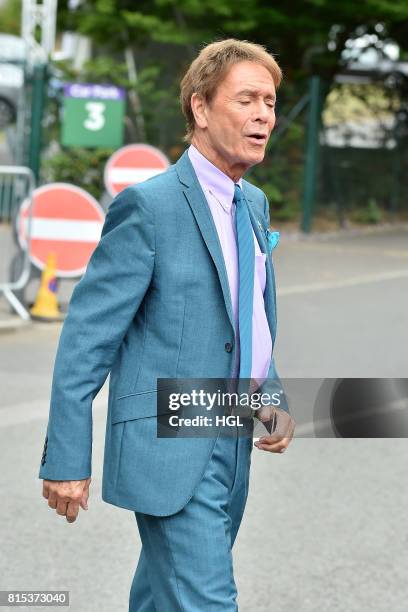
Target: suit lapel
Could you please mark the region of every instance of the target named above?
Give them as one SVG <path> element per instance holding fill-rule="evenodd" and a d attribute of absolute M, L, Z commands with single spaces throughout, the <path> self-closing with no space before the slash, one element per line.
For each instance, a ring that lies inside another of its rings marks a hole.
<path fill-rule="evenodd" d="M 186 198 L 195 218 L 205 243 L 216 267 L 223 294 L 225 305 L 233 330 L 235 329 L 231 298 L 228 279 L 223 255 L 216 228 L 206 199 L 189 159 L 187 151 L 186 150 L 176 164 L 176 169 L 180 180 L 185 187 L 184 192 Z"/>

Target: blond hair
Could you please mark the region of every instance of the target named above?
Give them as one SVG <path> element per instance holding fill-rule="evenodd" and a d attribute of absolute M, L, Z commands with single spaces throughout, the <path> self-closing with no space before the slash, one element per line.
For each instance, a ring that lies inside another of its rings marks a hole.
<path fill-rule="evenodd" d="M 267 52 L 264 46 L 244 40 L 227 39 L 209 44 L 202 49 L 197 57 L 191 64 L 181 82 L 181 88 L 180 99 L 182 110 L 186 120 L 186 128 L 187 132 L 184 138 L 186 142 L 191 142 L 195 127 L 195 121 L 191 106 L 191 98 L 194 92 L 203 97 L 208 103 L 212 100 L 217 88 L 228 70 L 232 65 L 242 61 L 251 61 L 262 65 L 270 72 L 276 89 L 279 87 L 283 76 L 282 71 L 273 56 Z"/>

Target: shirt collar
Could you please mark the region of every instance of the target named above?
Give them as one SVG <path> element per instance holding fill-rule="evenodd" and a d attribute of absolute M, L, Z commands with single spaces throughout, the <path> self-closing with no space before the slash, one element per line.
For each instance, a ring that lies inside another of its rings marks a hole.
<path fill-rule="evenodd" d="M 194 145 L 190 145 L 188 152 L 189 157 L 195 171 L 198 179 L 204 191 L 207 190 L 211 192 L 227 212 L 230 212 L 234 195 L 234 181 L 208 160 Z M 242 188 L 242 178 L 236 183 Z"/>

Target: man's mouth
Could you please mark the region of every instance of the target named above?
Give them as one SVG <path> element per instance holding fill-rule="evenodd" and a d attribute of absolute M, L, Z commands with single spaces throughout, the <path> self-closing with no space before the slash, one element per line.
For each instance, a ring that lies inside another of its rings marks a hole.
<path fill-rule="evenodd" d="M 267 139 L 267 135 L 265 134 L 258 133 L 254 133 L 246 136 L 249 140 L 255 144 L 262 145 L 266 143 Z"/>

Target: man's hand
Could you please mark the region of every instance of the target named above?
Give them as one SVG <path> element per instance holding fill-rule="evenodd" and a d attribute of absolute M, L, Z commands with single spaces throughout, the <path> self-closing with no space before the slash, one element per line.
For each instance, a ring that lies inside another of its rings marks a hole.
<path fill-rule="evenodd" d="M 253 444 L 259 449 L 271 452 L 282 453 L 285 451 L 293 437 L 295 426 L 295 420 L 285 411 L 272 406 L 264 406 L 255 412 L 255 417 L 259 420 L 264 423 L 267 428 L 272 434 L 269 436 L 263 436 L 257 441 Z"/>
<path fill-rule="evenodd" d="M 48 507 L 56 510 L 57 514 L 64 516 L 69 523 L 74 522 L 77 518 L 80 505 L 84 510 L 88 510 L 89 487 L 91 482 L 91 478 L 83 480 L 71 481 L 59 481 L 43 480 L 43 495 L 48 501 Z"/>

